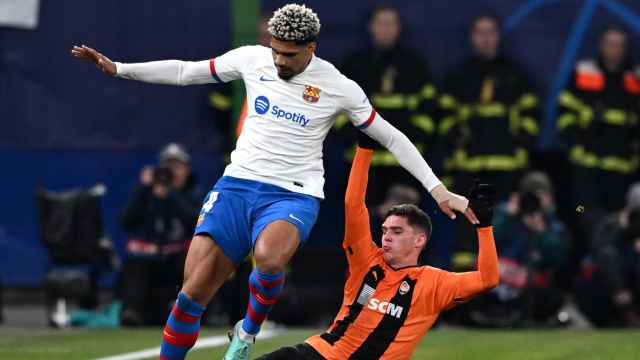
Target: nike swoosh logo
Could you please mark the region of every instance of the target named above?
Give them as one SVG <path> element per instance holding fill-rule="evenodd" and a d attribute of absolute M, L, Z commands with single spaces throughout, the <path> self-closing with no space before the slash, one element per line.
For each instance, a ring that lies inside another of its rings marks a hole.
<path fill-rule="evenodd" d="M 260 80 L 263 81 L 275 81 L 275 79 L 267 78 L 263 76 L 265 75 L 261 75 Z"/>
<path fill-rule="evenodd" d="M 289 214 L 289 216 L 290 218 L 295 220 L 299 222 L 304 225 L 304 222 L 300 219 L 296 217 L 292 214 Z"/>

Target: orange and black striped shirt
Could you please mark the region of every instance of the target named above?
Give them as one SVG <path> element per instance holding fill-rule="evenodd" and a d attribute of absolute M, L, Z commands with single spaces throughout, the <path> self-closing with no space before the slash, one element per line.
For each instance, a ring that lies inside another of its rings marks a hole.
<path fill-rule="evenodd" d="M 409 359 L 421 339 L 436 320 L 440 312 L 469 299 L 497 285 L 499 278 L 497 256 L 491 227 L 478 229 L 479 247 L 478 271 L 463 273 L 454 273 L 427 266 L 414 266 L 395 269 L 384 263 L 382 251 L 372 242 L 368 211 L 364 202 L 367 186 L 369 165 L 373 154 L 372 150 L 358 148 L 353 162 L 345 199 L 346 223 L 343 245 L 349 263 L 349 274 L 345 287 L 342 306 L 332 325 L 324 334 L 311 337 L 305 341 L 327 359 Z"/>

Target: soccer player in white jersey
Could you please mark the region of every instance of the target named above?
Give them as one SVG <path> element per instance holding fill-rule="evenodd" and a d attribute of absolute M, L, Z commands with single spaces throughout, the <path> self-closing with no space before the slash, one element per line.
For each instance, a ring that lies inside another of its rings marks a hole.
<path fill-rule="evenodd" d="M 324 173 L 322 159 L 323 142 L 338 113 L 346 112 L 355 126 L 391 151 L 402 165 L 425 186 L 445 213 L 454 219 L 454 211 L 462 212 L 473 224 L 478 222 L 466 198 L 450 192 L 443 186 L 408 138 L 377 114 L 361 88 L 343 75 L 332 64 L 315 56 L 316 41 L 320 28 L 319 18 L 310 8 L 290 3 L 276 11 L 269 22 L 269 31 L 272 35 L 271 48 L 260 46 L 242 46 L 210 60 L 192 62 L 173 60 L 133 64 L 113 62 L 98 52 L 84 45 L 70 50 L 73 56 L 90 61 L 108 75 L 158 84 L 185 85 L 226 82 L 242 78 L 247 88 L 248 115 L 229 165 L 205 200 L 185 264 L 184 283 L 163 333 L 160 358 L 169 360 L 182 359 L 197 340 L 201 314 L 218 289 L 234 270 L 235 266 L 252 250 L 256 264 L 248 282 L 251 294 L 246 317 L 237 323 L 225 359 L 248 359 L 251 347 L 263 321 L 276 301 L 284 283 L 284 268 L 299 246 L 305 242 L 317 217 L 320 201 L 323 197 Z"/>

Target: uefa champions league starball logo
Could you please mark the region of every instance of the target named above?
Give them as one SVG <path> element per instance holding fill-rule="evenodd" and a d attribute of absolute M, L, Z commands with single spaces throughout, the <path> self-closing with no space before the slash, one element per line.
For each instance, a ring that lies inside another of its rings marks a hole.
<path fill-rule="evenodd" d="M 268 111 L 270 107 L 270 103 L 267 97 L 263 96 L 260 96 L 256 98 L 255 103 L 255 110 L 258 114 L 262 115 L 268 112 Z"/>

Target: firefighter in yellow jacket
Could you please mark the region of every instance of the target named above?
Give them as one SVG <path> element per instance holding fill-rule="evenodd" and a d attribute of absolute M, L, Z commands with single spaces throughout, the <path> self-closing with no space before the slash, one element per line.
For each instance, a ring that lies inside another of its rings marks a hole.
<path fill-rule="evenodd" d="M 468 188 L 476 177 L 494 184 L 499 191 L 497 197 L 504 199 L 515 189 L 518 179 L 529 164 L 529 151 L 536 139 L 539 131 L 538 120 L 538 97 L 532 90 L 523 72 L 519 68 L 500 53 L 500 29 L 498 19 L 491 15 L 482 15 L 475 18 L 470 27 L 470 40 L 473 52 L 472 57 L 450 72 L 446 78 L 439 101 L 442 112 L 438 130 L 446 145 L 447 156 L 444 163 L 445 171 L 452 182 L 453 188 L 460 189 Z"/>
<path fill-rule="evenodd" d="M 416 51 L 400 44 L 402 22 L 398 10 L 391 5 L 383 4 L 374 9 L 369 20 L 369 32 L 371 36 L 371 44 L 369 48 L 355 53 L 348 57 L 340 70 L 346 75 L 361 85 L 375 108 L 380 113 L 411 139 L 423 156 L 432 153 L 435 134 L 434 111 L 436 107 L 436 90 L 429 80 L 427 64 Z M 418 189 L 422 188 L 399 164 L 393 155 L 383 148 L 377 147 L 370 166 L 375 169 L 377 176 L 370 180 L 368 202 L 374 206 L 383 202 L 385 193 L 392 184 L 401 183 Z M 347 116 L 339 116 L 336 121 L 335 128 L 345 144 L 346 149 L 344 159 L 346 163 L 351 163 L 355 153 L 354 135 L 350 126 L 343 126 L 348 123 Z"/>
<path fill-rule="evenodd" d="M 638 120 L 640 93 L 640 81 L 627 52 L 627 35 L 621 28 L 609 27 L 601 34 L 598 58 L 582 60 L 577 63 L 569 86 L 559 97 L 559 108 L 556 127 L 568 146 L 568 159 L 571 165 L 570 188 L 573 205 L 587 210 L 581 216 L 587 223 L 591 223 L 590 219 L 623 207 L 624 203 L 624 193 L 633 179 L 638 170 Z"/>
<path fill-rule="evenodd" d="M 517 188 L 518 180 L 529 166 L 529 152 L 538 135 L 539 99 L 533 91 L 523 71 L 500 52 L 500 27 L 498 19 L 490 14 L 480 14 L 471 23 L 468 31 L 473 55 L 447 74 L 439 101 L 441 115 L 438 126 L 438 133 L 445 146 L 444 170 L 446 175 L 443 181 L 449 181 L 450 187 L 459 190 L 471 187 L 475 179 L 495 184 L 497 201 L 505 201 Z M 475 265 L 476 248 L 472 227 L 457 221 L 455 228 L 455 240 L 451 262 L 454 271 L 468 271 Z"/>

